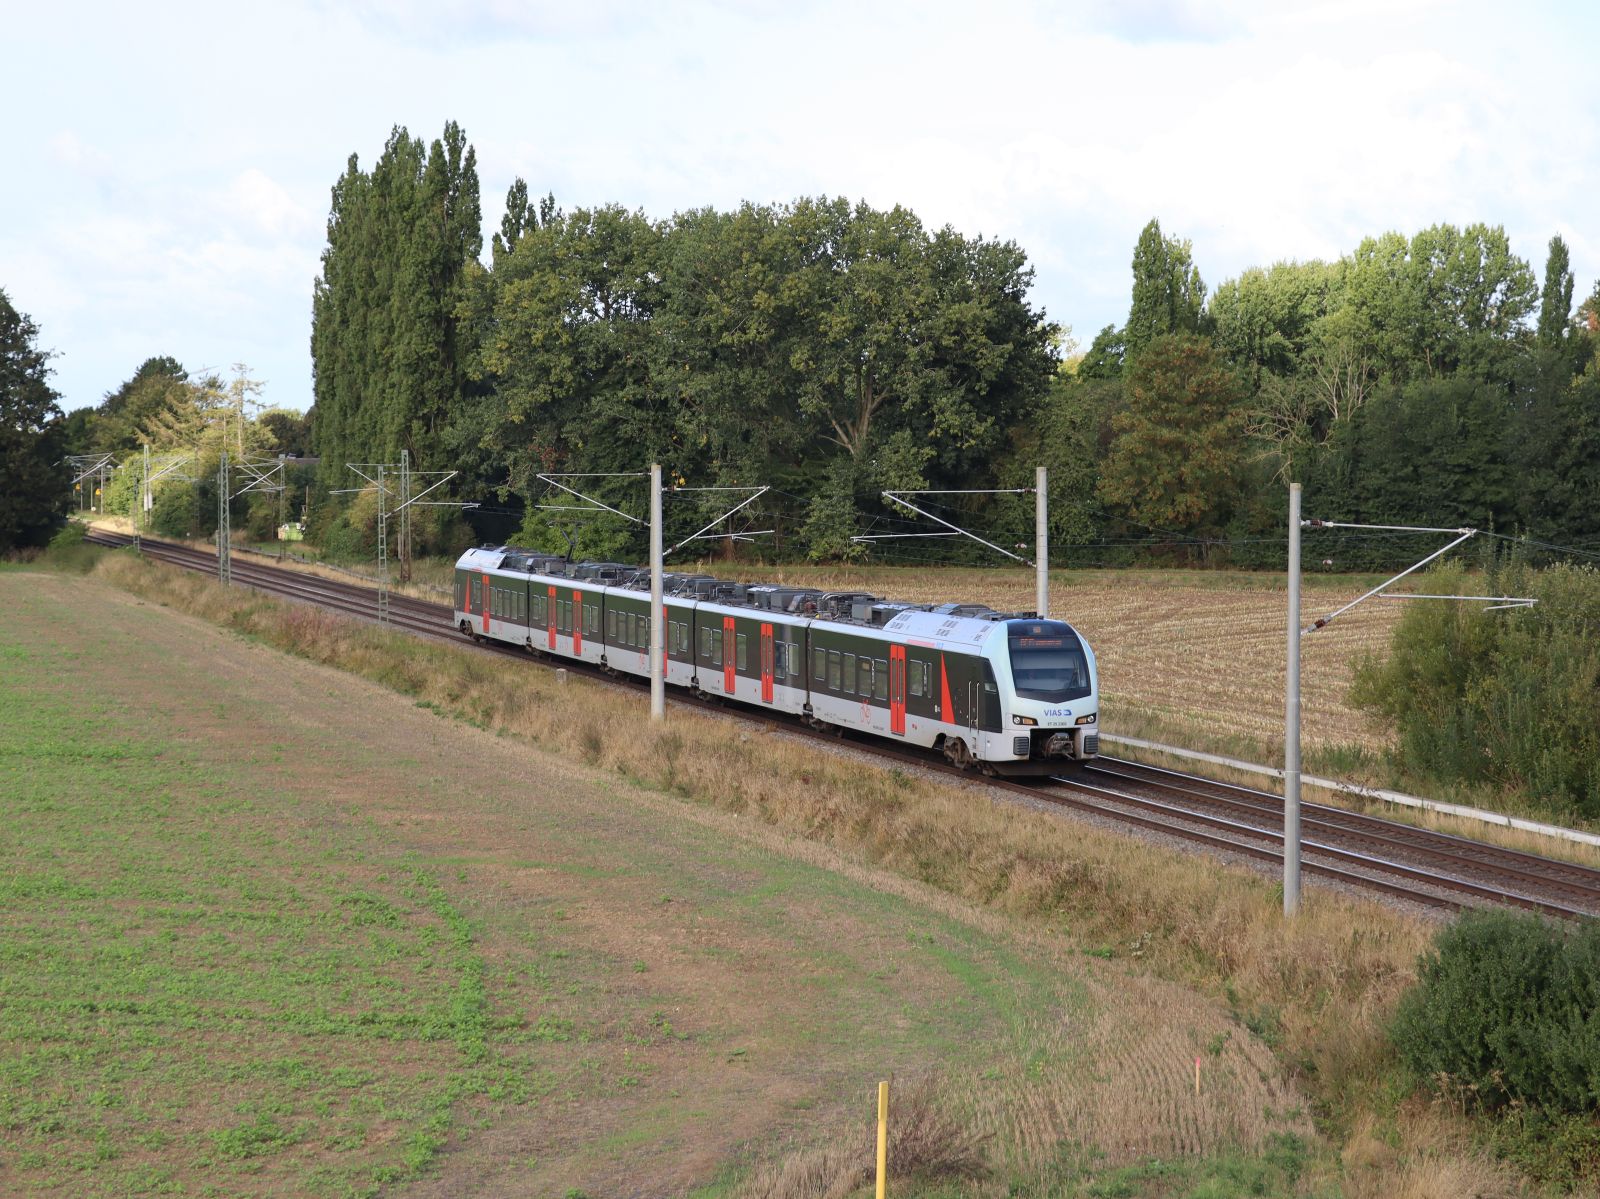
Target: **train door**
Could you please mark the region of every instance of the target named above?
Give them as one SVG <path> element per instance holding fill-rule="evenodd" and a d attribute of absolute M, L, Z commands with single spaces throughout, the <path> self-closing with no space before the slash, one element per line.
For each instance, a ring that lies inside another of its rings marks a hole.
<path fill-rule="evenodd" d="M 735 654 L 736 635 L 735 630 L 735 617 L 725 616 L 723 620 L 723 665 L 725 693 L 731 695 L 735 693 L 736 683 Z"/>
<path fill-rule="evenodd" d="M 485 573 L 482 577 L 482 590 L 480 594 L 482 613 L 482 631 L 486 633 L 490 632 L 490 617 L 491 613 L 490 596 L 490 577 Z"/>
<path fill-rule="evenodd" d="M 893 645 L 890 647 L 889 670 L 890 732 L 899 735 L 904 735 L 906 731 L 906 652 L 904 646 Z"/>
<path fill-rule="evenodd" d="M 774 701 L 774 640 L 773 627 L 769 622 L 760 625 L 760 654 L 762 702 L 770 704 Z"/>
<path fill-rule="evenodd" d="M 548 586 L 547 631 L 548 649 L 553 652 L 557 649 L 557 629 L 559 608 L 557 597 L 557 587 L 553 584 Z"/>
<path fill-rule="evenodd" d="M 573 641 L 573 656 L 581 658 L 582 652 L 582 629 L 583 623 L 582 594 L 580 590 L 574 588 L 572 637 Z"/>

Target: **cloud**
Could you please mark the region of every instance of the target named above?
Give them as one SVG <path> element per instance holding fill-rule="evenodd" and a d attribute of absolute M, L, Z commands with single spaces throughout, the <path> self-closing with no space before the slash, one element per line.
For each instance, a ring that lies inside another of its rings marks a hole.
<path fill-rule="evenodd" d="M 221 207 L 242 218 L 259 233 L 276 238 L 301 238 L 318 234 L 320 222 L 316 215 L 294 200 L 288 191 L 260 169 L 252 167 L 234 177 L 221 196 Z"/>
<path fill-rule="evenodd" d="M 563 0 L 359 0 L 343 3 L 320 0 L 312 7 L 325 13 L 347 15 L 377 37 L 431 49 L 498 44 L 509 40 L 564 41 L 626 35 L 655 25 L 654 6 L 627 3 L 623 0 L 586 0 L 582 4 Z"/>
<path fill-rule="evenodd" d="M 1133 44 L 1168 42 L 1218 42 L 1237 35 L 1242 28 L 1238 21 L 1224 14 L 1221 7 L 1214 3 L 1200 3 L 1196 0 L 1098 0 L 1088 7 L 1088 26 Z"/>

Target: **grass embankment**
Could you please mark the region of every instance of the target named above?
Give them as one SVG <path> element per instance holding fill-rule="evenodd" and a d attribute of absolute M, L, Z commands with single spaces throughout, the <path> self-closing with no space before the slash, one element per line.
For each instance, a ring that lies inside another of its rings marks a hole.
<path fill-rule="evenodd" d="M 152 1190 L 349 1195 L 392 1185 L 412 1193 L 685 1193 L 726 1167 L 712 1190 L 803 1196 L 806 1177 L 848 1187 L 868 1158 L 849 1111 L 883 1073 L 896 1076 L 896 1169 L 1018 1194 L 1075 1193 L 1107 1176 L 1108 1164 L 1185 1157 L 1181 1178 L 1239 1177 L 1272 1188 L 1315 1166 L 1304 1102 L 1223 1007 L 982 911 L 752 822 L 490 735 L 352 675 L 296 662 L 88 579 L 0 570 L 0 698 L 9 731 L 0 743 L 8 947 L 26 969 L 0 975 L 0 1179 L 6 1189 L 87 1195 Z M 850 1154 L 803 1152 L 770 1177 L 758 1159 L 785 1144 L 850 1143 Z M 187 578 L 191 595 L 221 599 L 213 614 L 279 611 Z M 1192 1096 L 1187 1064 L 1205 1053 L 1206 1094 Z M 376 635 L 376 651 L 420 648 Z"/>
<path fill-rule="evenodd" d="M 96 570 L 101 577 L 306 657 L 357 672 L 425 703 L 680 796 L 798 834 L 983 907 L 1078 948 L 1126 960 L 1130 979 L 1153 973 L 1219 997 L 1235 1015 L 1237 1038 L 1263 1037 L 1312 1095 L 1335 1149 L 1309 1175 L 1352 1196 L 1503 1194 L 1515 1187 L 1465 1144 L 1462 1125 L 1402 1101 L 1382 1026 L 1429 936 L 1427 927 L 1383 909 L 1316 892 L 1299 919 L 1285 926 L 1276 889 L 1258 876 L 990 802 L 972 791 L 869 766 L 750 729 L 731 736 L 727 720 L 675 712 L 665 730 L 644 727 L 642 700 L 578 681 L 559 689 L 548 673 L 378 632 L 316 611 L 269 602 L 117 555 Z M 1173 1193 L 1157 1180 L 1147 1193 Z"/>

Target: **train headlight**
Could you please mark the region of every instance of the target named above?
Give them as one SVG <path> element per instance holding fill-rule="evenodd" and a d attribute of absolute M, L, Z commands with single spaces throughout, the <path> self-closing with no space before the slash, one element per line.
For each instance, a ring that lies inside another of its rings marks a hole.
<path fill-rule="evenodd" d="M 1084 725 L 1095 724 L 1097 720 L 1097 714 L 1091 714 L 1077 718 L 1075 724 L 1080 726 Z"/>
<path fill-rule="evenodd" d="M 1038 723 L 1035 718 L 1019 715 L 1014 715 L 1012 719 L 1014 724 L 1028 726 L 1034 726 Z"/>

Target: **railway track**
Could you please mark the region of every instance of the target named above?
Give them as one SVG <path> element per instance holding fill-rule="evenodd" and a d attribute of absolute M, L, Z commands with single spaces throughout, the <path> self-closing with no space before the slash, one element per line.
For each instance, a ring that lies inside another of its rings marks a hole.
<path fill-rule="evenodd" d="M 1302 809 L 1302 873 L 1440 909 L 1503 904 L 1572 919 L 1600 914 L 1600 870 L 1325 805 L 1305 804 Z M 1058 807 L 1081 811 L 1245 858 L 1276 862 L 1283 857 L 1283 800 L 1272 793 L 1116 758 L 1102 758 L 1073 771 L 1043 780 L 982 778 L 983 784 Z M 365 620 L 376 620 L 376 592 L 368 587 L 235 558 L 230 571 L 238 584 L 283 598 L 313 604 Z M 464 644 L 449 606 L 390 593 L 390 625 L 415 635 Z M 887 745 L 874 738 L 850 738 L 853 746 L 867 753 L 975 781 L 981 778 L 947 765 L 941 758 Z M 144 538 L 142 551 L 148 556 L 189 570 L 216 575 L 215 556 L 204 551 Z M 626 676 L 607 676 L 589 665 L 561 660 L 554 664 L 641 691 L 649 683 Z M 834 740 L 834 736 L 764 711 L 759 716 L 801 736 Z M 132 537 L 94 529 L 86 540 L 108 547 L 130 546 Z M 527 660 L 529 652 L 493 641 L 475 642 L 479 650 Z M 673 701 L 697 707 L 715 706 L 694 697 L 674 694 Z"/>

